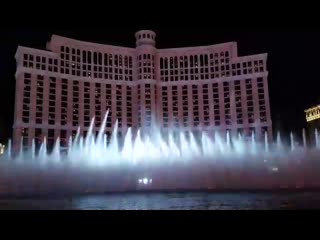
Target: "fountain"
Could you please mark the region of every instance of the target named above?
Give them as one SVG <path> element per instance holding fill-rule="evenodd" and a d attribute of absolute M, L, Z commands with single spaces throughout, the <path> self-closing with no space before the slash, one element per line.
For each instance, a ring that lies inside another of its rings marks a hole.
<path fill-rule="evenodd" d="M 164 189 L 177 188 L 202 188 L 213 187 L 207 182 L 203 184 L 200 180 L 206 176 L 214 176 L 216 183 L 211 183 L 214 187 L 218 182 L 226 184 L 225 173 L 234 170 L 238 173 L 228 179 L 230 186 L 244 186 L 248 187 L 259 182 L 260 186 L 264 186 L 258 178 L 263 175 L 264 184 L 274 184 L 273 173 L 276 168 L 278 173 L 289 174 L 299 174 L 299 170 L 304 162 L 300 160 L 309 159 L 317 164 L 320 155 L 319 148 L 318 131 L 315 131 L 316 144 L 315 151 L 309 151 L 307 144 L 305 130 L 303 130 L 303 141 L 304 151 L 295 146 L 295 141 L 292 131 L 290 135 L 290 148 L 284 147 L 279 132 L 275 143 L 270 141 L 267 131 L 259 139 L 253 131 L 248 141 L 248 136 L 244 137 L 240 134 L 234 138 L 228 130 L 225 136 L 216 131 L 209 133 L 202 133 L 195 135 L 192 131 L 182 130 L 169 131 L 166 135 L 161 132 L 160 128 L 153 128 L 149 135 L 140 129 L 135 132 L 130 127 L 121 139 L 118 135 L 118 121 L 113 129 L 110 143 L 108 143 L 105 131 L 107 113 L 97 134 L 93 131 L 96 119 L 92 119 L 86 136 L 81 136 L 81 129 L 78 128 L 76 135 L 68 140 L 68 151 L 62 151 L 59 137 L 56 141 L 51 152 L 47 150 L 47 141 L 45 137 L 38 152 L 33 138 L 31 148 L 25 151 L 22 144 L 18 153 L 12 152 L 10 140 L 6 152 L 0 160 L 0 171 L 10 166 L 11 174 L 7 175 L 13 181 L 18 174 L 28 174 L 29 170 L 42 177 L 41 184 L 52 184 L 49 179 L 55 179 L 55 182 L 63 182 L 67 176 L 71 178 L 72 189 L 78 187 L 77 191 L 84 191 L 80 186 L 87 190 L 89 182 L 93 182 L 89 189 L 134 189 L 141 179 L 152 179 L 152 187 Z M 26 177 L 24 184 L 29 185 L 40 183 L 34 177 Z M 43 189 L 53 190 L 55 188 L 43 187 Z M 266 175 L 270 169 L 272 174 Z M 81 181 L 86 176 L 87 181 Z M 39 166 L 49 166 L 44 168 Z"/>

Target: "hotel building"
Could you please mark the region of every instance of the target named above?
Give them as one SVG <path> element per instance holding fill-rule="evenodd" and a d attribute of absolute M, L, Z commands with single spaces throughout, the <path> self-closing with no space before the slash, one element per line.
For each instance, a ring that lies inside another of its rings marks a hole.
<path fill-rule="evenodd" d="M 253 130 L 258 138 L 262 137 L 265 131 L 272 135 L 272 125 L 270 113 L 268 86 L 267 54 L 244 56 L 238 56 L 237 43 L 233 42 L 207 46 L 166 49 L 156 49 L 156 32 L 145 30 L 135 33 L 136 48 L 129 48 L 91 43 L 53 35 L 45 50 L 34 49 L 19 46 L 15 57 L 17 62 L 15 108 L 13 132 L 14 147 L 20 146 L 20 140 L 26 146 L 31 146 L 33 138 L 40 140 L 45 136 L 51 144 L 59 135 L 65 145 L 68 138 L 75 135 L 79 125 L 84 136 L 87 132 L 91 119 L 95 116 L 95 131 L 98 131 L 106 112 L 110 111 L 107 121 L 107 132 L 111 132 L 116 121 L 119 125 L 119 134 L 124 134 L 128 128 L 148 130 L 154 123 L 163 129 L 179 129 L 195 131 L 208 131 L 210 135 L 215 131 L 237 135 L 241 133 L 250 136 Z"/>

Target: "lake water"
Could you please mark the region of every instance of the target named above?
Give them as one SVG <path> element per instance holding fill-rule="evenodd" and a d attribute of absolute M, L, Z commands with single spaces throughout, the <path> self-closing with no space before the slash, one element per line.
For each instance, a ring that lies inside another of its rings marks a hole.
<path fill-rule="evenodd" d="M 286 192 L 264 193 L 248 193 L 230 192 L 228 193 L 137 193 L 76 196 L 72 198 L 58 197 L 18 199 L 0 199 L 0 210 L 264 210 L 309 209 L 320 209 L 320 192 L 294 192 L 290 193 Z"/>

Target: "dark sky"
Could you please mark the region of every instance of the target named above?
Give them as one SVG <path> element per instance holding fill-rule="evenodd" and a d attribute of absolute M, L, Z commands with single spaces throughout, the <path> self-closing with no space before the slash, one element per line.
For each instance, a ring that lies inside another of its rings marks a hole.
<path fill-rule="evenodd" d="M 271 109 L 274 127 L 286 132 L 290 130 L 298 131 L 305 126 L 304 109 L 320 102 L 320 77 L 318 73 L 320 69 L 320 31 L 309 29 L 310 30 L 279 29 L 275 30 L 269 29 L 260 30 L 250 29 L 227 29 L 203 28 L 197 29 L 187 28 L 175 29 L 154 29 L 157 33 L 157 48 L 164 48 L 194 46 L 216 44 L 231 41 L 238 41 L 239 56 L 254 54 L 268 53 L 269 84 L 271 104 Z M 99 28 L 77 29 L 70 30 L 66 29 L 44 29 L 38 28 L 24 29 L 0 29 L 0 98 L 1 102 L 0 111 L 0 142 L 6 141 L 11 136 L 13 120 L 15 80 L 14 76 L 16 67 L 14 56 L 18 45 L 36 48 L 44 49 L 51 35 L 55 34 L 86 41 L 115 45 L 135 47 L 134 32 L 141 29 L 126 28 L 110 29 Z"/>

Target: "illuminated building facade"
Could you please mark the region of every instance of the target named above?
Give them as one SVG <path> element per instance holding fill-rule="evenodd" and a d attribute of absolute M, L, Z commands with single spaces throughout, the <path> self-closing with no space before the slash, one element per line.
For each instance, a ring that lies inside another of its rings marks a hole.
<path fill-rule="evenodd" d="M 316 106 L 312 108 L 305 110 L 306 115 L 306 119 L 308 123 L 319 121 L 320 121 L 320 105 Z"/>
<path fill-rule="evenodd" d="M 317 128 L 320 132 L 320 105 L 316 106 L 315 106 L 306 110 L 305 110 L 307 126 L 307 131 L 308 139 L 311 144 L 314 144 L 315 142 L 315 136 L 314 138 L 315 131 Z"/>
<path fill-rule="evenodd" d="M 87 132 L 91 119 L 95 116 L 97 132 L 107 110 L 110 110 L 106 129 L 110 133 L 117 119 L 119 124 L 119 134 L 124 134 L 128 128 L 148 130 L 154 123 L 164 129 L 182 129 L 195 131 L 206 131 L 210 134 L 214 132 L 250 135 L 253 130 L 258 138 L 262 137 L 265 131 L 272 135 L 272 126 L 269 101 L 267 61 L 267 54 L 244 56 L 238 56 L 237 43 L 233 42 L 208 46 L 168 49 L 156 49 L 156 34 L 152 31 L 144 30 L 136 33 L 136 48 L 121 47 L 85 42 L 53 35 L 45 50 L 33 49 L 19 46 L 16 55 L 17 66 L 14 129 L 14 146 L 19 146 L 22 139 L 24 145 L 30 146 L 33 138 L 40 140 L 44 135 L 50 144 L 59 136 L 65 145 L 68 138 L 75 135 L 79 125 L 84 136 Z"/>

